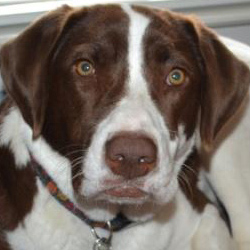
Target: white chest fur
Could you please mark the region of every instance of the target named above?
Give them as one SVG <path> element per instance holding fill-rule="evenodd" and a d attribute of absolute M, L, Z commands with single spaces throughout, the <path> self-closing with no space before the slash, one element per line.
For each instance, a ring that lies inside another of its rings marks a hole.
<path fill-rule="evenodd" d="M 131 227 L 114 234 L 112 244 L 113 250 L 143 250 L 147 249 L 162 250 L 218 250 L 231 250 L 235 249 L 225 225 L 220 219 L 216 209 L 209 204 L 201 215 L 195 212 L 180 190 L 173 203 L 167 206 L 152 220 L 144 223 L 131 225 Z M 45 188 L 38 182 L 39 192 L 35 199 L 34 207 L 32 211 L 19 226 L 15 231 L 7 233 L 7 238 L 11 246 L 15 250 L 88 250 L 93 248 L 94 238 L 88 226 L 73 215 L 60 205 L 50 196 Z"/>
<path fill-rule="evenodd" d="M 39 193 L 38 191 L 32 211 L 19 226 L 15 231 L 7 233 L 7 238 L 14 250 L 30 250 L 39 249 L 43 250 L 47 249 L 54 250 L 88 250 L 93 248 L 94 238 L 88 226 L 73 215 L 60 205 L 50 196 L 45 188 L 38 182 Z M 162 250 L 166 249 L 170 250 L 174 250 L 178 249 L 187 250 L 191 249 L 190 244 L 191 239 L 198 226 L 201 217 L 193 210 L 181 192 L 179 192 L 174 203 L 167 206 L 156 216 L 154 220 L 127 228 L 120 232 L 114 234 L 112 245 L 114 250 L 136 250 L 147 249 Z"/>

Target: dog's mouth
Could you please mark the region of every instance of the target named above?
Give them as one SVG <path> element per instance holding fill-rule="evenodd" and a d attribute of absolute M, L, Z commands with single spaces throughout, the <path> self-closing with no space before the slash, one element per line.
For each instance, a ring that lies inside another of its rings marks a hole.
<path fill-rule="evenodd" d="M 121 198 L 138 199 L 142 199 L 147 197 L 148 195 L 147 193 L 140 189 L 135 187 L 116 187 L 114 188 L 108 189 L 104 191 L 104 194 L 111 197 L 118 198 L 118 199 Z"/>
<path fill-rule="evenodd" d="M 115 202 L 121 203 L 125 202 L 126 203 L 140 203 L 149 199 L 150 198 L 150 194 L 146 191 L 145 190 L 144 185 L 145 185 L 144 181 L 140 180 L 136 180 L 125 181 L 122 179 L 111 179 L 107 178 L 109 179 L 104 179 L 102 182 L 102 186 L 101 190 L 99 190 L 98 198 L 107 200 L 105 201 L 110 201 L 113 203 L 117 203 Z"/>
<path fill-rule="evenodd" d="M 151 179 L 143 178 L 135 180 L 125 180 L 121 178 L 109 178 L 110 176 L 105 177 L 101 180 L 99 182 L 87 179 L 83 182 L 79 193 L 85 200 L 89 200 L 102 201 L 108 203 L 123 205 L 141 205 L 150 202 L 160 204 L 168 203 L 176 191 L 178 186 L 177 181 L 174 172 L 166 173 L 166 178 L 163 178 L 157 181 L 155 181 L 156 178 Z M 98 183 L 97 185 L 93 185 L 93 183 Z"/>

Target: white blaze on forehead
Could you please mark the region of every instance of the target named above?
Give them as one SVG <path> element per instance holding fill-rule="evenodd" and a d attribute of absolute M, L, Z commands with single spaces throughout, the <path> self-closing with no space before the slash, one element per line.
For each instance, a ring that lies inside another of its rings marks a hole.
<path fill-rule="evenodd" d="M 143 15 L 135 11 L 129 6 L 125 5 L 123 9 L 129 17 L 130 21 L 129 27 L 128 42 L 128 59 L 129 79 L 128 77 L 129 90 L 128 88 L 130 94 L 141 92 L 145 94 L 147 91 L 147 85 L 144 79 L 143 75 L 144 53 L 143 39 L 150 21 L 150 19 Z"/>
<path fill-rule="evenodd" d="M 81 193 L 86 197 L 94 197 L 104 191 L 107 187 L 102 180 L 116 178 L 106 164 L 105 157 L 105 144 L 113 136 L 123 131 L 138 132 L 142 132 L 149 137 L 153 139 L 157 146 L 157 169 L 144 178 L 143 189 L 146 193 L 153 194 L 155 201 L 161 203 L 168 202 L 173 196 L 177 188 L 177 175 L 182 163 L 189 152 L 189 147 L 191 143 L 186 144 L 186 138 L 181 125 L 176 132 L 176 139 L 171 141 L 170 132 L 163 116 L 155 104 L 151 96 L 150 89 L 150 83 L 146 79 L 144 70 L 145 60 L 145 36 L 150 25 L 151 19 L 126 5 L 121 7 L 128 16 L 129 21 L 127 62 L 128 74 L 125 84 L 125 92 L 123 97 L 114 106 L 114 108 L 97 126 L 90 145 L 86 154 L 82 170 L 84 177 L 81 187 Z"/>

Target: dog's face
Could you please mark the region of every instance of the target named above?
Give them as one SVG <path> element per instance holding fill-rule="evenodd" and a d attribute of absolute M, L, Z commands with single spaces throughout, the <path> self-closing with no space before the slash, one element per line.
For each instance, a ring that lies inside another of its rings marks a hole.
<path fill-rule="evenodd" d="M 198 136 L 205 145 L 210 145 L 218 131 L 235 111 L 244 97 L 249 81 L 248 69 L 227 51 L 212 32 L 193 20 L 170 12 L 137 7 L 114 6 L 96 6 L 77 10 L 67 7 L 63 7 L 45 16 L 30 27 L 16 39 L 3 47 L 1 54 L 1 67 L 7 90 L 20 109 L 25 120 L 33 129 L 34 137 L 43 136 L 52 147 L 70 160 L 72 164 L 72 182 L 76 196 L 80 199 L 103 201 L 125 207 L 167 203 L 172 199 L 178 187 L 178 175 L 187 157 L 193 149 Z"/>

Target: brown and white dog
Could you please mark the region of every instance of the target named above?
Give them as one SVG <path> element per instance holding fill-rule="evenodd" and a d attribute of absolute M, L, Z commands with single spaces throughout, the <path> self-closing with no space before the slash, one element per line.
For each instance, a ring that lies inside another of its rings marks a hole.
<path fill-rule="evenodd" d="M 83 250 L 92 249 L 96 239 L 90 227 L 52 197 L 51 190 L 44 186 L 34 170 L 34 161 L 46 171 L 61 190 L 91 220 L 107 222 L 121 213 L 133 223 L 117 232 L 113 232 L 112 250 L 140 250 L 144 249 L 165 250 L 223 250 L 236 249 L 225 222 L 220 216 L 217 207 L 211 203 L 200 189 L 206 181 L 201 175 L 199 151 L 201 147 L 209 148 L 220 130 L 238 109 L 248 92 L 250 76 L 247 66 L 236 58 L 218 39 L 214 33 L 193 18 L 171 12 L 137 6 L 117 5 L 100 5 L 77 9 L 65 6 L 43 16 L 16 38 L 3 46 L 1 50 L 1 72 L 8 96 L 1 106 L 0 115 L 0 250 Z M 216 168 L 205 177 L 216 180 Z M 107 234 L 107 230 L 96 229 L 101 238 Z M 232 224 L 232 231 L 237 233 L 239 229 Z M 221 188 L 215 183 L 215 191 Z"/>

